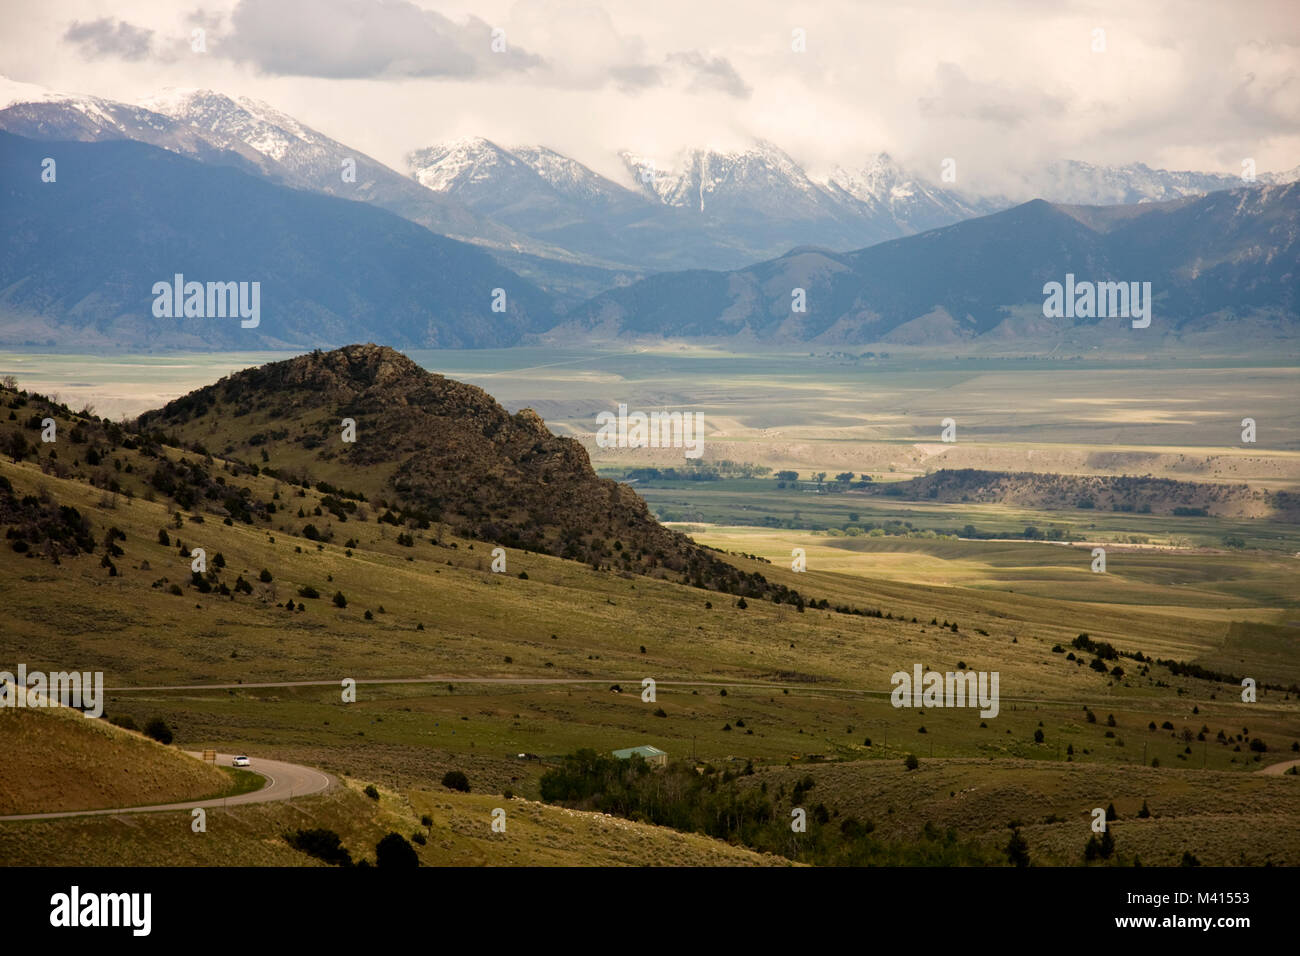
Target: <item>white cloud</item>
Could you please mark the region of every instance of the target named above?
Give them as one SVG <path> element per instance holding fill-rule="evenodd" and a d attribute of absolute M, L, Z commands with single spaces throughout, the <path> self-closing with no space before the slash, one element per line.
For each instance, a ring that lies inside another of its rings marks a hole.
<path fill-rule="evenodd" d="M 997 184 L 1006 174 L 1060 158 L 1237 172 L 1242 157 L 1253 156 L 1262 172 L 1300 163 L 1300 21 L 1290 0 L 1252 3 L 1250 14 L 1212 0 L 1070 2 L 1048 8 L 1028 0 L 946 0 L 864 4 L 857 0 L 829 0 L 802 8 L 781 0 L 615 0 L 602 4 L 573 0 L 332 0 L 300 6 L 306 0 L 198 0 L 187 10 L 162 0 L 49 0 L 9 22 L 0 38 L 0 70 L 13 79 L 133 101 L 164 86 L 204 86 L 266 100 L 327 133 L 398 166 L 408 150 L 456 135 L 480 134 L 502 143 L 539 142 L 568 153 L 609 175 L 619 175 L 618 148 L 668 156 L 681 147 L 769 139 L 814 169 L 855 162 L 880 149 L 932 172 L 946 156 L 957 158 L 963 185 Z M 190 54 L 184 44 L 199 12 L 211 36 L 208 55 Z M 487 50 L 488 35 L 503 28 L 514 60 Z M 790 50 L 791 29 L 807 31 L 807 53 Z M 1095 28 L 1106 30 L 1106 52 L 1090 49 Z"/>

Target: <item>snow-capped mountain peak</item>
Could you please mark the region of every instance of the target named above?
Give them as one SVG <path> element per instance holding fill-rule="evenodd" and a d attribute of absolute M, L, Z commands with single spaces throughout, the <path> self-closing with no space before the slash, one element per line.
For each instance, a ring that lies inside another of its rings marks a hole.
<path fill-rule="evenodd" d="M 725 205 L 733 201 L 749 201 L 782 196 L 801 205 L 820 202 L 821 189 L 807 175 L 799 164 L 775 144 L 761 140 L 741 149 L 697 148 L 684 150 L 667 162 L 659 162 L 650 157 L 626 151 L 619 153 L 635 188 L 667 205 L 707 213 L 720 202 Z"/>
<path fill-rule="evenodd" d="M 0 110 L 15 104 L 27 103 L 56 102 L 78 99 L 90 100 L 94 97 L 78 97 L 72 94 L 58 92 L 39 85 L 12 80 L 0 73 Z"/>
<path fill-rule="evenodd" d="M 529 167 L 507 150 L 482 137 L 467 137 L 413 151 L 406 159 L 418 183 L 436 192 L 450 193 L 495 179 L 516 179 L 529 173 Z"/>
<path fill-rule="evenodd" d="M 612 182 L 581 163 L 546 146 L 528 145 L 512 148 L 512 154 L 533 169 L 541 179 L 563 196 L 572 200 L 605 202 L 624 201 L 628 198 L 626 189 Z"/>
<path fill-rule="evenodd" d="M 278 162 L 286 162 L 295 150 L 322 146 L 330 141 L 293 118 L 260 101 L 245 97 L 236 99 L 207 89 L 168 88 L 140 102 L 143 107 L 218 136 L 226 137 L 246 143 L 259 153 Z"/>

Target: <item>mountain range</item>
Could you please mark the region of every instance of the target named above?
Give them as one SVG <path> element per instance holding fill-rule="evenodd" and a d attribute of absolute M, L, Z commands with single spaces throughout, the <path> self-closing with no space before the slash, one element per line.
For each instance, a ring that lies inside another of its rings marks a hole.
<path fill-rule="evenodd" d="M 504 148 L 483 138 L 464 139 L 412 151 L 407 176 L 259 101 L 206 90 L 169 89 L 132 105 L 93 96 L 58 93 L 0 78 L 0 128 L 36 140 L 139 140 L 210 164 L 231 165 L 283 185 L 374 204 L 446 236 L 485 247 L 505 266 L 550 292 L 565 307 L 656 272 L 694 268 L 732 270 L 781 255 L 802 244 L 848 251 L 1008 208 L 1019 200 L 1003 195 L 978 195 L 934 182 L 903 167 L 885 153 L 837 166 L 827 177 L 814 177 L 778 146 L 762 141 L 742 150 L 690 149 L 664 163 L 624 151 L 620 156 L 624 175 L 613 181 L 576 160 L 540 145 Z M 1052 164 L 1019 186 L 1016 196 L 1077 205 L 1163 201 L 1243 186 L 1239 176 L 1154 170 L 1140 164 L 1112 168 L 1071 161 Z M 1299 167 L 1286 173 L 1258 175 L 1260 186 L 1300 179 Z M 342 166 L 356 164 L 347 179 Z"/>
<path fill-rule="evenodd" d="M 696 266 L 736 268 L 812 242 L 839 248 L 856 248 L 989 212 L 999 204 L 967 199 L 912 178 L 886 156 L 877 157 L 855 174 L 838 169 L 835 180 L 816 182 L 792 158 L 770 142 L 739 151 L 689 150 L 667 168 L 628 153 L 621 155 L 627 172 L 623 182 L 615 182 L 552 150 L 535 146 L 506 149 L 484 138 L 471 138 L 414 151 L 407 160 L 414 179 L 438 194 L 459 201 L 476 212 L 544 243 L 627 264 L 643 273 Z"/>
<path fill-rule="evenodd" d="M 551 336 L 666 337 L 768 343 L 951 345 L 979 341 L 1021 348 L 1065 341 L 1083 345 L 1134 335 L 1139 348 L 1156 340 L 1216 331 L 1244 346 L 1255 335 L 1293 335 L 1300 316 L 1300 183 L 1209 194 L 1199 198 L 1133 206 L 1075 207 L 1035 200 L 1005 211 L 845 254 L 819 248 L 798 248 L 779 258 L 730 272 L 696 270 L 652 276 L 627 288 L 608 291 L 570 313 Z M 1153 302 L 1153 331 L 1137 330 L 1121 317 L 1046 318 L 1043 287 L 1050 282 L 1066 283 L 1068 274 L 1088 282 L 1150 282 Z"/>
<path fill-rule="evenodd" d="M 509 345 L 554 325 L 551 297 L 497 263 L 483 248 L 447 238 L 376 206 L 285 187 L 227 165 L 211 165 L 135 141 L 41 143 L 0 131 L 0 311 L 0 343 L 17 347 L 134 348 L 287 348 L 345 344 L 359 331 L 391 343 L 453 348 Z M 178 273 L 188 282 L 258 282 L 261 312 L 256 327 L 244 327 L 240 318 L 160 317 L 154 313 L 156 282 L 172 283 Z M 55 182 L 42 181 L 42 162 L 55 158 Z M 495 289 L 503 290 L 498 312 L 493 310 Z"/>
<path fill-rule="evenodd" d="M 885 156 L 816 180 L 772 143 L 730 153 L 692 149 L 665 166 L 624 153 L 625 182 L 616 182 L 553 150 L 468 139 L 412 152 L 408 178 L 258 102 L 202 91 L 169 92 L 137 105 L 47 93 L 0 84 L 0 141 L 4 257 L 0 264 L 1 343 L 18 347 L 217 348 L 331 347 L 366 337 L 401 347 L 489 347 L 581 336 L 686 337 L 766 343 L 943 345 L 978 340 L 1011 348 L 1089 347 L 1121 333 L 1120 322 L 1044 318 L 1042 285 L 1074 273 L 1086 280 L 1151 282 L 1159 321 L 1153 337 L 1213 334 L 1236 344 L 1287 331 L 1296 320 L 1297 186 L 1268 184 L 1294 171 L 1244 186 L 1234 177 L 1064 163 L 1049 170 L 1062 192 L 1129 200 L 1119 207 L 1034 201 L 981 216 L 1003 200 L 964 196 L 909 175 Z M 266 319 L 255 330 L 222 320 L 156 319 L 150 312 L 150 289 L 178 273 L 196 281 L 260 281 Z M 57 154 L 58 181 L 42 182 L 41 162 Z M 802 312 L 791 305 L 796 289 L 807 303 Z"/>
<path fill-rule="evenodd" d="M 43 143 L 0 132 L 0 212 L 7 223 L 0 266 L 1 343 L 11 346 L 102 348 L 273 348 L 335 346 L 364 333 L 402 347 L 486 347 L 583 338 L 694 338 L 761 345 L 890 343 L 933 347 L 978 341 L 1020 351 L 1093 343 L 1135 333 L 1121 320 L 1044 317 L 1043 286 L 1073 274 L 1083 281 L 1151 282 L 1156 320 L 1139 343 L 1213 332 L 1238 348 L 1265 343 L 1259 336 L 1291 335 L 1296 322 L 1300 184 L 1247 188 L 1170 202 L 1110 207 L 1062 206 L 1039 201 L 845 254 L 810 246 L 736 271 L 691 270 L 656 274 L 567 308 L 474 245 L 451 240 L 375 206 L 281 186 L 227 165 L 214 166 L 135 141 Z M 233 319 L 155 317 L 151 289 L 179 274 L 198 282 L 259 281 L 263 319 L 252 329 Z M 59 157 L 57 182 L 42 182 L 41 163 L 51 152 Z"/>

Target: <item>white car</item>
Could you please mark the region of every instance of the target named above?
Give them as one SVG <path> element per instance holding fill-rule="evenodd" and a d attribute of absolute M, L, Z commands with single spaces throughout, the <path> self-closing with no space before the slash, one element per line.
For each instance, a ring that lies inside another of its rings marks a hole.
<path fill-rule="evenodd" d="M 250 761 L 248 757 L 244 755 L 238 755 L 234 757 L 232 764 L 235 767 L 250 767 Z"/>

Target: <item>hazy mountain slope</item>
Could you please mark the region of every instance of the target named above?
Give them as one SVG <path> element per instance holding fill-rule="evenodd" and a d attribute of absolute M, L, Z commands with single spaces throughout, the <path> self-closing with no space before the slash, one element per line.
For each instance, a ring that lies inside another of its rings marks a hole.
<path fill-rule="evenodd" d="M 1124 224 L 1107 240 L 1112 255 L 1120 261 L 1136 261 L 1155 275 L 1168 277 L 1169 300 L 1165 308 L 1190 319 L 1222 311 L 1243 315 L 1253 309 L 1278 312 L 1295 320 L 1300 314 L 1300 182 L 1290 184 L 1212 193 L 1193 202 L 1175 204 Z"/>
<path fill-rule="evenodd" d="M 408 179 L 361 152 L 329 138 L 268 105 L 248 98 L 234 99 L 212 91 L 168 89 L 136 106 L 95 97 L 52 94 L 46 101 L 17 103 L 0 111 L 0 128 L 31 139 L 97 141 L 116 139 L 137 140 L 206 162 L 229 165 L 261 174 L 278 183 L 378 205 L 448 236 L 506 245 L 528 240 L 475 214 L 456 201 L 420 189 Z M 344 181 L 343 161 L 355 161 L 355 182 Z"/>
<path fill-rule="evenodd" d="M 229 165 L 283 184 L 377 205 L 441 234 L 489 248 L 507 268 L 523 268 L 533 281 L 569 305 L 652 272 L 692 268 L 739 269 L 804 244 L 847 251 L 1010 207 L 1013 203 L 1001 195 L 977 195 L 918 176 L 884 153 L 841 165 L 825 177 L 813 176 L 776 145 L 761 142 L 743 150 L 689 149 L 661 164 L 624 152 L 627 179 L 615 183 L 573 159 L 540 145 L 505 149 L 478 137 L 416 150 L 409 159 L 411 176 L 404 176 L 349 145 L 338 142 L 263 102 L 201 89 L 167 89 L 134 105 L 92 96 L 61 93 L 0 79 L 0 129 L 43 141 L 135 139 L 215 165 Z M 1148 169 L 1142 164 L 1108 168 L 1069 160 L 1035 172 L 1021 183 L 1016 194 L 1067 203 L 1158 202 L 1242 185 L 1238 176 Z M 1299 167 L 1284 173 L 1259 173 L 1259 184 L 1295 181 Z"/>
<path fill-rule="evenodd" d="M 1025 180 L 1023 190 L 1052 202 L 1066 204 L 1111 205 L 1162 202 L 1240 188 L 1247 185 L 1240 175 L 1153 169 L 1142 163 L 1133 163 L 1120 166 L 1104 166 L 1073 160 L 1050 163 L 1033 179 Z M 1260 185 L 1284 185 L 1300 180 L 1300 165 L 1291 169 L 1275 173 L 1259 172 L 1255 181 Z"/>
<path fill-rule="evenodd" d="M 629 153 L 620 154 L 628 173 L 625 183 L 613 182 L 572 159 L 547 148 L 534 146 L 505 149 L 483 138 L 470 138 L 417 150 L 407 158 L 412 175 L 430 189 L 546 243 L 640 270 L 688 267 L 736 268 L 802 244 L 854 248 L 997 208 L 973 205 L 910 177 L 885 156 L 876 159 L 869 174 L 841 174 L 846 184 L 814 181 L 790 156 L 768 142 L 741 151 L 687 150 L 665 167 Z"/>
<path fill-rule="evenodd" d="M 368 335 L 399 345 L 442 347 L 506 345 L 551 324 L 549 298 L 475 247 L 435 235 L 405 219 L 372 206 L 281 187 L 230 168 L 210 166 L 137 142 L 67 143 L 36 142 L 0 132 L 0 167 L 4 172 L 0 212 L 7 224 L 0 261 L 0 306 L 16 317 L 4 325 L 5 342 L 141 348 L 151 347 L 248 348 L 331 345 Z M 152 286 L 179 273 L 194 281 L 260 281 L 261 321 L 257 328 L 242 328 L 239 319 L 154 318 Z M 38 174 L 43 156 L 58 159 L 57 183 L 43 183 Z M 507 290 L 507 312 L 490 311 L 494 288 Z"/>
<path fill-rule="evenodd" d="M 844 254 L 802 248 L 774 260 L 729 273 L 687 272 L 656 276 L 623 289 L 609 291 L 569 314 L 569 326 L 616 334 L 724 338 L 742 333 L 760 340 L 859 343 L 879 341 L 929 345 L 969 340 L 992 333 L 1031 345 L 1076 326 L 1097 326 L 1122 335 L 1129 324 L 1116 318 L 1042 319 L 1043 285 L 1073 273 L 1078 280 L 1151 282 L 1158 336 L 1188 327 L 1213 325 L 1217 317 L 1252 316 L 1283 329 L 1297 321 L 1297 235 L 1300 231 L 1300 184 L 1234 190 L 1172 203 L 1108 209 L 1060 207 L 1038 200 L 999 213 Z M 792 310 L 792 293 L 799 288 L 806 293 L 807 313 Z"/>
<path fill-rule="evenodd" d="M 1013 204 L 999 197 L 978 197 L 927 182 L 905 171 L 887 154 L 882 153 L 855 169 L 837 168 L 831 175 L 826 185 L 832 191 L 839 190 L 866 206 L 871 216 L 883 222 L 894 222 L 899 235 L 907 235 L 996 211 Z"/>
<path fill-rule="evenodd" d="M 547 148 L 529 146 L 509 151 L 483 138 L 470 138 L 414 151 L 407 159 L 413 177 L 430 190 L 454 199 L 547 245 L 566 248 L 586 261 L 606 267 L 622 267 L 637 278 L 651 271 L 680 268 L 693 262 L 724 268 L 739 268 L 768 253 L 768 247 L 755 246 L 752 236 L 740 235 L 730 224 L 670 206 L 605 179 L 584 166 Z M 784 251 L 792 243 L 781 240 L 772 251 Z M 617 284 L 606 279 L 604 289 Z"/>

